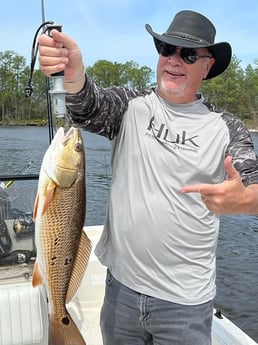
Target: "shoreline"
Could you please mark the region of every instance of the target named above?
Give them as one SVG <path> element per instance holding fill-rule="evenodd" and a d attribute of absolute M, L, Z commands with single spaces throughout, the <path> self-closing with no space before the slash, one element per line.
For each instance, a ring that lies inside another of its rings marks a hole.
<path fill-rule="evenodd" d="M 11 123 L 1 123 L 0 121 L 0 127 L 20 127 L 18 126 L 23 127 L 27 126 L 30 127 L 47 127 L 49 123 L 41 121 L 43 122 L 39 123 L 35 122 L 27 123 L 15 123 L 17 124 Z M 257 133 L 258 132 L 258 128 L 249 128 L 247 125 L 249 132 L 252 132 Z"/>

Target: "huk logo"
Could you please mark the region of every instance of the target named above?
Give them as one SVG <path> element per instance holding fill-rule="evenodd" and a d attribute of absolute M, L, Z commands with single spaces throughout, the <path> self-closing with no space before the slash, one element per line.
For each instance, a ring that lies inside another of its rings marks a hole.
<path fill-rule="evenodd" d="M 154 122 L 154 117 L 152 117 L 149 124 L 148 129 L 147 127 L 148 132 L 151 132 L 154 137 L 159 141 L 165 144 L 170 146 L 173 145 L 178 147 L 178 145 L 183 145 L 185 150 L 189 149 L 190 150 L 196 151 L 199 147 L 198 143 L 197 142 L 198 135 L 188 137 L 186 131 L 183 131 L 179 134 L 174 134 L 170 133 L 168 129 L 164 123 L 162 123 L 159 125 L 155 125 Z M 150 133 L 145 133 L 150 136 Z"/>

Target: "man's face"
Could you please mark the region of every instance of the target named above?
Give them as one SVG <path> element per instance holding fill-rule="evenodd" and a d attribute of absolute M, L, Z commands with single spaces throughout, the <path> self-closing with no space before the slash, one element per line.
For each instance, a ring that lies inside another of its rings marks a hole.
<path fill-rule="evenodd" d="M 168 56 L 164 56 L 160 53 L 157 69 L 158 92 L 161 97 L 170 102 L 175 103 L 188 103 L 193 102 L 196 98 L 196 93 L 202 81 L 208 74 L 215 60 L 211 55 L 207 48 L 201 48 L 195 49 L 195 53 L 199 56 L 203 56 L 191 64 L 185 62 L 180 54 L 186 53 L 186 57 L 188 50 L 184 48 L 177 47 L 174 53 Z M 204 56 L 210 56 L 208 57 L 203 57 Z"/>

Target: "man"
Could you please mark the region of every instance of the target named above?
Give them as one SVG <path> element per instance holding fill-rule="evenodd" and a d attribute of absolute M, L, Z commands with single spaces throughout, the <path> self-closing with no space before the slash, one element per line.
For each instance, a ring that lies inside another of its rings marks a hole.
<path fill-rule="evenodd" d="M 159 57 L 157 68 L 157 87 L 152 90 L 128 90 L 122 87 L 100 88 L 86 76 L 80 51 L 75 42 L 64 34 L 53 30 L 52 37 L 42 35 L 39 40 L 41 69 L 46 75 L 65 70 L 65 87 L 68 91 L 67 104 L 72 119 L 86 129 L 106 136 L 112 140 L 112 184 L 107 219 L 104 231 L 95 251 L 100 261 L 108 267 L 105 298 L 101 314 L 101 327 L 104 345 L 154 344 L 159 345 L 210 345 L 213 303 L 215 295 L 215 256 L 219 225 L 219 214 L 258 213 L 258 177 L 257 160 L 249 132 L 242 122 L 228 112 L 218 112 L 197 93 L 203 79 L 216 77 L 226 69 L 231 59 L 231 46 L 225 42 L 214 44 L 215 28 L 207 18 L 198 13 L 190 11 L 182 11 L 177 13 L 167 31 L 161 35 L 155 33 L 148 24 L 145 29 L 152 35 Z"/>

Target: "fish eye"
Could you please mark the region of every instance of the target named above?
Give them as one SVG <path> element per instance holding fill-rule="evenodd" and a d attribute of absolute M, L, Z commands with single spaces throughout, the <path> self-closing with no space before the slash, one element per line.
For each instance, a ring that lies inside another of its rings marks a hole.
<path fill-rule="evenodd" d="M 75 146 L 75 151 L 77 152 L 81 152 L 83 149 L 83 145 L 80 143 L 76 143 Z"/>

